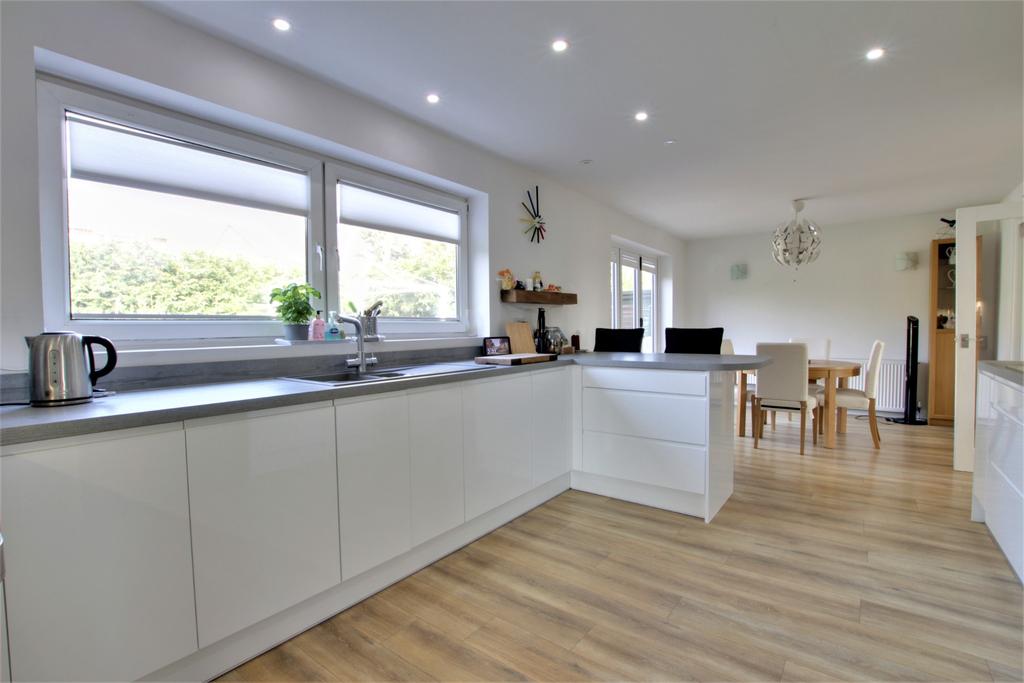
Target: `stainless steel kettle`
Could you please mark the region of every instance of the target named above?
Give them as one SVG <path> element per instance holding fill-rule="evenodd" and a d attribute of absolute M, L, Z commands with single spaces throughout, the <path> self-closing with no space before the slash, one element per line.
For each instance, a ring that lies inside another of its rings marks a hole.
<path fill-rule="evenodd" d="M 89 402 L 93 396 L 93 387 L 99 378 L 111 372 L 116 365 L 117 355 L 113 343 L 107 338 L 96 336 L 84 336 L 74 332 L 45 332 L 37 336 L 25 338 L 30 350 L 29 376 L 30 382 L 30 398 L 32 406 L 61 406 Z M 97 371 L 92 347 L 93 343 L 104 347 L 107 357 L 105 366 Z"/>

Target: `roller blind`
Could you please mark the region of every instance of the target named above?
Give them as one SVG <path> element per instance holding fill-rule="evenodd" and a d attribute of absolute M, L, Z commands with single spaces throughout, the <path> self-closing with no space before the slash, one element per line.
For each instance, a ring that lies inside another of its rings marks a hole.
<path fill-rule="evenodd" d="M 429 237 L 458 243 L 460 234 L 460 215 L 456 212 L 407 200 L 344 183 L 338 183 L 339 222 Z"/>
<path fill-rule="evenodd" d="M 68 112 L 66 116 L 70 170 L 70 177 L 279 211 L 306 216 L 309 211 L 309 178 L 304 172 L 156 134 Z"/>

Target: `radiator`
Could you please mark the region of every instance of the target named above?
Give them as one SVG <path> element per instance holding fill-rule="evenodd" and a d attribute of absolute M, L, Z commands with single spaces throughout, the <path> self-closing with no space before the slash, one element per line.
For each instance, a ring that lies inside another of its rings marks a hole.
<path fill-rule="evenodd" d="M 904 409 L 904 395 L 906 364 L 905 360 L 893 360 L 883 359 L 880 364 L 878 389 L 876 405 L 878 411 L 895 412 L 902 413 Z M 848 387 L 863 390 L 868 359 L 848 358 L 842 358 L 836 360 L 847 360 L 860 363 L 862 367 L 861 375 L 848 380 Z"/>

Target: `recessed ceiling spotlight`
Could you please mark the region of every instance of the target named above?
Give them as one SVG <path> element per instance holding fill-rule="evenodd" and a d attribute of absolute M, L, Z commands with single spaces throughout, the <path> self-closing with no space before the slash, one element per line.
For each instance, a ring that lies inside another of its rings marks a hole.
<path fill-rule="evenodd" d="M 664 142 L 665 145 L 671 145 L 676 143 L 678 141 L 675 139 L 666 139 Z"/>
<path fill-rule="evenodd" d="M 440 102 L 440 96 L 435 93 L 431 93 L 426 96 L 426 101 L 430 104 L 436 104 Z"/>
<path fill-rule="evenodd" d="M 279 31 L 284 32 L 288 32 L 291 28 L 291 23 L 287 20 L 283 18 L 275 18 L 272 23 L 273 27 Z"/>
<path fill-rule="evenodd" d="M 871 49 L 867 52 L 865 56 L 867 60 L 873 61 L 877 60 L 881 58 L 885 55 L 885 50 L 880 47 L 876 47 Z"/>
<path fill-rule="evenodd" d="M 584 159 L 578 162 L 581 164 L 584 165 L 589 165 L 593 163 L 593 160 L 589 159 Z"/>
<path fill-rule="evenodd" d="M 647 120 L 648 116 L 647 112 L 643 111 L 638 111 L 634 116 L 635 120 L 642 122 Z"/>
<path fill-rule="evenodd" d="M 568 42 L 564 39 L 559 38 L 553 41 L 551 47 L 554 52 L 559 53 L 566 51 L 569 46 Z"/>

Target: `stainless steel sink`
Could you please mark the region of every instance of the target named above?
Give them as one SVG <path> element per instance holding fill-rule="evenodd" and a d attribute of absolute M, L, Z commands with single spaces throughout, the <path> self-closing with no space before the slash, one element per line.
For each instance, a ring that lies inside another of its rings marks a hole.
<path fill-rule="evenodd" d="M 446 364 L 429 364 L 420 366 L 413 366 L 361 373 L 351 370 L 350 371 L 297 377 L 285 377 L 281 379 L 331 386 L 344 386 L 361 383 L 366 383 L 391 379 L 433 376 L 468 372 L 480 372 L 493 369 L 493 366 Z"/>
<path fill-rule="evenodd" d="M 288 380 L 330 385 L 337 386 L 396 378 L 405 376 L 405 373 L 398 371 L 387 371 L 367 373 L 351 372 L 336 373 L 317 375 L 298 377 L 289 377 L 283 378 Z"/>

